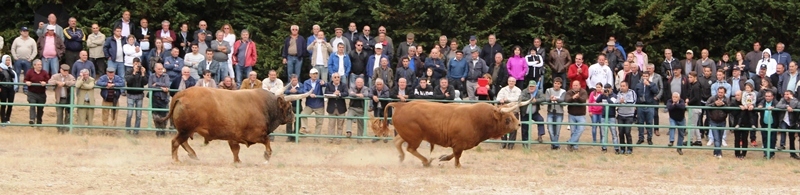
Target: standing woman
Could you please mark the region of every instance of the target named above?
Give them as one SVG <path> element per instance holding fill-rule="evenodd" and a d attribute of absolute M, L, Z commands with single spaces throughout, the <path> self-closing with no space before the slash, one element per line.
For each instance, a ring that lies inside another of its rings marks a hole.
<path fill-rule="evenodd" d="M 724 70 L 726 77 L 726 78 L 730 78 L 732 76 L 733 64 L 735 64 L 731 61 L 730 60 L 729 55 L 726 51 L 722 56 L 720 61 L 717 62 L 716 69 L 719 70 Z M 739 69 L 743 72 L 746 72 L 742 69 Z"/>
<path fill-rule="evenodd" d="M 235 41 L 236 41 L 236 37 L 235 33 L 230 24 L 223 24 L 222 28 L 224 35 L 224 36 L 223 40 L 227 42 L 232 46 Z M 232 53 L 234 52 L 230 52 L 229 54 L 228 52 L 228 67 L 227 65 L 228 71 L 228 76 L 233 77 L 235 78 L 235 74 L 234 72 L 232 59 Z M 230 48 L 230 46 L 227 50 L 232 51 L 237 48 Z M 246 75 L 243 72 L 242 75 Z"/>
<path fill-rule="evenodd" d="M 28 87 L 27 99 L 29 103 L 34 104 L 44 104 L 46 101 L 46 89 L 44 85 L 49 81 L 50 75 L 47 71 L 43 70 L 43 65 L 41 59 L 37 59 L 33 61 L 33 71 L 27 71 L 24 78 L 24 81 Z M 42 124 L 43 106 L 30 106 L 29 124 Z M 33 84 L 41 84 L 36 86 L 30 86 Z"/>
<path fill-rule="evenodd" d="M 17 78 L 17 74 L 13 69 L 11 56 L 7 55 L 3 55 L 0 64 L 0 68 L 3 68 L 0 71 L 0 81 L 5 82 L 12 82 L 16 83 Z M 0 85 L 0 102 L 7 103 L 13 103 L 16 89 L 16 85 Z M 12 105 L 0 105 L 0 123 L 7 124 L 5 123 L 10 123 L 10 118 L 12 110 Z"/>
<path fill-rule="evenodd" d="M 512 50 L 513 51 L 512 55 L 508 59 L 506 65 L 509 76 L 514 78 L 516 81 L 517 88 L 525 88 L 526 83 L 524 83 L 524 77 L 528 70 L 527 64 L 521 52 L 521 47 L 515 45 Z"/>
<path fill-rule="evenodd" d="M 749 64 L 749 63 L 744 57 L 745 55 L 743 51 L 739 51 L 735 53 L 735 57 L 736 61 L 729 63 L 729 66 L 726 71 L 726 75 L 729 77 L 733 76 L 732 75 L 732 71 L 734 66 L 739 67 L 739 70 L 742 70 L 743 73 L 747 71 L 751 71 L 748 68 L 747 64 Z M 748 76 L 749 78 L 749 74 L 745 74 L 742 76 Z M 723 59 L 724 61 L 724 57 L 723 55 Z M 758 72 L 757 70 L 754 72 Z"/>

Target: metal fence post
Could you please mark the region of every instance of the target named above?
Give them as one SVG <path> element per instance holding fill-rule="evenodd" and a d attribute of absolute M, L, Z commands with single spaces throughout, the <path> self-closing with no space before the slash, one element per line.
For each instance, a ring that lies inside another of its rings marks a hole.
<path fill-rule="evenodd" d="M 68 127 L 69 129 L 69 133 L 72 134 L 73 132 L 74 126 L 73 128 L 74 123 L 73 123 L 75 119 L 74 114 L 76 112 L 77 112 L 75 108 L 75 103 L 74 98 L 75 100 L 76 91 L 75 93 L 76 88 L 77 87 L 73 86 L 71 87 L 70 88 L 70 94 L 71 94 L 68 99 L 69 112 L 67 116 L 69 117 Z"/>
<path fill-rule="evenodd" d="M 367 123 L 369 122 L 369 115 L 368 111 L 369 101 L 372 101 L 370 100 L 364 100 L 364 106 L 362 110 L 364 111 L 362 117 L 365 117 L 358 120 L 360 120 L 364 121 L 362 125 L 363 130 L 360 136 L 363 137 L 358 139 L 366 139 L 366 137 L 368 125 Z M 363 97 L 362 99 L 364 99 Z"/>

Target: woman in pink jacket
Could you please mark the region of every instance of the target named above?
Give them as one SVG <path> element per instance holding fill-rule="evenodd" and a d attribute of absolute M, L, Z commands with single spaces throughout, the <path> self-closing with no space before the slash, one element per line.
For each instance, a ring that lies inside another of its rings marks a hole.
<path fill-rule="evenodd" d="M 524 78 L 526 73 L 528 72 L 528 67 L 524 58 L 521 54 L 521 47 L 515 45 L 512 50 L 513 50 L 513 55 L 508 58 L 507 63 L 507 68 L 509 76 L 514 78 L 517 80 L 516 84 L 518 88 L 523 89 L 525 88 Z"/>
<path fill-rule="evenodd" d="M 599 124 L 602 122 L 603 106 L 588 106 L 589 111 L 591 115 L 591 119 L 593 124 Z M 596 89 L 589 94 L 589 98 L 587 99 L 587 103 L 596 103 L 597 99 L 603 94 L 603 88 L 602 83 L 596 83 L 595 88 Z M 591 126 L 592 137 L 593 143 L 597 143 L 597 131 L 598 129 L 602 131 L 602 127 L 594 125 Z"/>

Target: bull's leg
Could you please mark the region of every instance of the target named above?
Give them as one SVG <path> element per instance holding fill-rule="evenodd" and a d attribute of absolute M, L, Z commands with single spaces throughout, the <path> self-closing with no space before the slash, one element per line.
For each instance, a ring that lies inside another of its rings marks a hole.
<path fill-rule="evenodd" d="M 172 157 L 175 163 L 176 162 L 180 162 L 178 158 L 177 150 L 179 146 L 180 146 L 187 142 L 188 138 L 188 136 L 184 135 L 186 134 L 178 133 L 174 139 L 173 137 L 172 144 Z"/>
<path fill-rule="evenodd" d="M 188 141 L 185 142 L 180 145 L 187 151 L 187 152 L 190 158 L 195 160 L 199 160 L 195 152 L 192 147 L 188 144 Z"/>
<path fill-rule="evenodd" d="M 270 140 L 266 138 L 263 144 L 264 144 L 266 149 L 264 153 L 264 157 L 266 161 L 265 160 L 264 164 L 267 164 L 269 161 L 272 154 L 272 148 L 271 150 Z"/>
<path fill-rule="evenodd" d="M 405 153 L 402 149 L 402 145 L 405 141 L 398 135 L 399 136 L 395 136 L 394 140 L 397 151 L 398 149 L 399 154 L 399 158 L 400 162 L 402 162 L 404 161 Z"/>
<path fill-rule="evenodd" d="M 443 155 L 439 157 L 439 160 L 442 161 L 447 161 L 451 160 L 454 156 L 454 154 L 450 154 L 448 155 Z"/>
<path fill-rule="evenodd" d="M 238 142 L 232 141 L 228 141 L 230 147 L 234 158 L 234 163 L 241 163 L 240 158 L 239 160 L 239 155 L 238 155 L 240 150 L 240 146 Z"/>
<path fill-rule="evenodd" d="M 422 141 L 408 141 L 407 151 L 409 152 L 420 159 L 423 163 L 423 166 L 426 167 L 430 167 L 432 159 L 430 159 L 430 160 L 421 155 L 417 150 L 421 142 Z"/>
<path fill-rule="evenodd" d="M 461 155 L 463 151 L 464 150 L 458 149 L 453 149 L 453 154 L 455 157 L 455 167 L 457 168 L 461 168 L 460 159 Z"/>

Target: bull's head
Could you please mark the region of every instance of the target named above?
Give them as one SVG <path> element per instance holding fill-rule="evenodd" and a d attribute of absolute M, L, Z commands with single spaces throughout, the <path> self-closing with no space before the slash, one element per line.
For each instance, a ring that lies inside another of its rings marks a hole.
<path fill-rule="evenodd" d="M 288 89 L 288 85 L 282 88 L 277 95 L 278 97 L 278 109 L 282 111 L 283 118 L 280 120 L 284 124 L 289 124 L 294 122 L 294 110 L 292 106 L 292 102 L 301 99 L 308 97 L 312 92 L 312 91 L 302 94 L 293 95 L 289 95 L 283 96 L 284 92 Z"/>
<path fill-rule="evenodd" d="M 514 102 L 503 106 L 499 106 L 494 110 L 493 116 L 496 121 L 497 127 L 499 132 L 495 132 L 497 136 L 500 136 L 516 130 L 520 128 L 521 124 L 515 113 L 516 108 L 522 105 L 520 102 Z M 526 105 L 531 102 L 527 100 L 527 103 L 523 102 Z"/>

